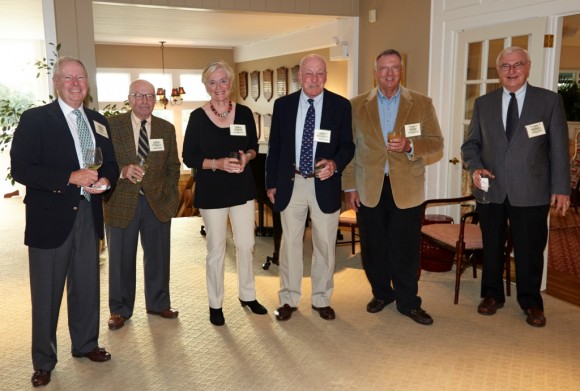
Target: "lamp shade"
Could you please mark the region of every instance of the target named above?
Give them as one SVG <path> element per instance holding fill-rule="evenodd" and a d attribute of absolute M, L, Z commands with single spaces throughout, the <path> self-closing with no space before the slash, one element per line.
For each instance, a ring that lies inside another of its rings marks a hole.
<path fill-rule="evenodd" d="M 182 95 L 186 94 L 186 93 L 183 88 L 184 87 L 179 87 L 179 94 Z"/>
<path fill-rule="evenodd" d="M 165 94 L 165 89 L 161 88 L 158 88 L 156 94 L 156 95 L 160 96 L 164 96 Z"/>

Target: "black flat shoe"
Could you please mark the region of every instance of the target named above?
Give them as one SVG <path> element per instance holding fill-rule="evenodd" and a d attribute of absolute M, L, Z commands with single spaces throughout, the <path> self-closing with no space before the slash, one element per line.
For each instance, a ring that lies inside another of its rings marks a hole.
<path fill-rule="evenodd" d="M 216 309 L 209 307 L 210 315 L 210 322 L 214 325 L 218 326 L 222 326 L 225 324 L 225 320 L 223 314 L 222 308 Z"/>
<path fill-rule="evenodd" d="M 243 301 L 239 299 L 240 302 L 242 307 L 249 307 L 254 314 L 256 314 L 263 315 L 268 313 L 267 309 L 263 306 L 256 300 L 250 301 Z"/>

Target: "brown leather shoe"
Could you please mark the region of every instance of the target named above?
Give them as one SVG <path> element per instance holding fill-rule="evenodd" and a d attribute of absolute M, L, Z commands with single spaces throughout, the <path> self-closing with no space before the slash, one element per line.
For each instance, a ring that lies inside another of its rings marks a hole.
<path fill-rule="evenodd" d="M 534 327 L 544 327 L 546 324 L 546 319 L 544 315 L 544 312 L 538 308 L 530 308 L 525 311 L 526 316 L 526 322 L 530 325 Z"/>
<path fill-rule="evenodd" d="M 114 330 L 118 329 L 124 326 L 125 321 L 129 319 L 118 314 L 112 313 L 114 314 L 111 314 L 108 321 L 108 325 L 109 329 Z"/>
<path fill-rule="evenodd" d="M 51 379 L 51 371 L 37 370 L 36 369 L 32 376 L 31 380 L 33 387 L 37 387 L 46 385 L 50 383 Z"/>
<path fill-rule="evenodd" d="M 488 297 L 481 301 L 481 302 L 478 307 L 478 313 L 484 315 L 494 315 L 497 311 L 497 309 L 503 308 L 504 304 L 505 303 L 500 303 L 495 300 L 494 298 Z"/>
<path fill-rule="evenodd" d="M 111 359 L 111 355 L 103 348 L 101 348 L 97 346 L 91 351 L 87 353 L 78 355 L 74 354 L 73 353 L 73 357 L 81 358 L 86 357 L 84 358 L 89 358 L 89 360 L 96 362 L 103 362 L 107 361 Z"/>
<path fill-rule="evenodd" d="M 279 321 L 286 321 L 290 319 L 292 315 L 292 312 L 296 311 L 297 309 L 296 307 L 292 307 L 288 304 L 284 304 L 283 306 L 278 308 L 275 312 L 276 319 Z"/>
<path fill-rule="evenodd" d="M 313 307 L 311 308 L 320 313 L 320 317 L 326 320 L 331 320 L 335 319 L 335 311 L 329 306 L 323 307 L 319 307 L 311 306 Z"/>
<path fill-rule="evenodd" d="M 171 308 L 169 308 L 160 312 L 159 312 L 147 310 L 147 314 L 157 315 L 163 318 L 171 319 L 176 318 L 178 317 L 179 313 L 180 312 L 176 310 Z"/>

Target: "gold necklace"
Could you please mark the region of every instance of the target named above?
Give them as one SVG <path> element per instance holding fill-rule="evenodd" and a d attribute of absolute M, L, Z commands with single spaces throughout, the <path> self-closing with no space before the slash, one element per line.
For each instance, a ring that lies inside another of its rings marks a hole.
<path fill-rule="evenodd" d="M 229 115 L 232 109 L 232 104 L 231 100 L 229 101 L 228 110 L 222 113 L 218 113 L 217 111 L 211 102 L 210 100 L 210 108 L 214 114 L 220 118 L 224 118 L 228 115 Z"/>

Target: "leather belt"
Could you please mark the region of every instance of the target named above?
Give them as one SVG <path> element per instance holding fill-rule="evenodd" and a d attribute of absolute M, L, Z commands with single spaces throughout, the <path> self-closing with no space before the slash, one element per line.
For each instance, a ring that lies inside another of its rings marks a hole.
<path fill-rule="evenodd" d="M 311 173 L 311 174 L 305 177 L 306 178 L 313 178 L 315 177 L 314 173 Z M 295 170 L 295 174 L 302 176 L 301 172 L 297 170 Z"/>

